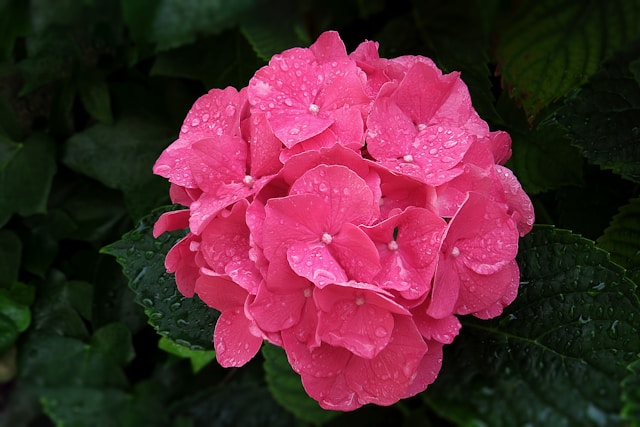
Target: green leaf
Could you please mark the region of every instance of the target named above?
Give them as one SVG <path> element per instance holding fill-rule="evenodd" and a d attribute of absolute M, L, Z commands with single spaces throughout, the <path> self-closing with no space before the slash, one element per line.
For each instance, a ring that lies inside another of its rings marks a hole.
<path fill-rule="evenodd" d="M 512 16 L 505 16 L 505 25 L 500 31 L 497 51 L 498 65 L 505 86 L 516 100 L 523 105 L 528 117 L 533 118 L 543 109 L 582 84 L 599 68 L 600 62 L 640 34 L 640 0 L 614 0 L 570 1 L 545 0 L 520 2 L 517 12 Z"/>
<path fill-rule="evenodd" d="M 192 350 L 211 349 L 214 328 L 219 312 L 205 305 L 195 294 L 193 298 L 186 298 L 179 293 L 173 276 L 166 272 L 164 265 L 164 259 L 168 251 L 180 238 L 185 233 L 181 232 L 165 233 L 154 240 L 152 233 L 153 225 L 161 213 L 168 210 L 167 208 L 158 209 L 141 219 L 135 228 L 124 235 L 122 239 L 102 249 L 102 253 L 113 255 L 122 266 L 124 273 L 129 280 L 129 285 L 136 295 L 136 301 L 143 306 L 151 324 L 160 334 Z"/>
<path fill-rule="evenodd" d="M 44 411 L 58 427 L 87 427 L 91 426 L 104 427 L 123 426 L 123 418 L 130 398 L 123 390 L 112 388 L 94 388 L 66 386 L 52 389 L 43 394 L 40 398 Z"/>
<path fill-rule="evenodd" d="M 33 301 L 34 295 L 34 291 L 33 287 L 17 282 L 15 282 L 9 289 L 0 288 L 0 314 L 11 320 L 15 326 L 15 329 L 19 332 L 23 332 L 27 329 L 31 322 L 31 314 L 29 306 Z"/>
<path fill-rule="evenodd" d="M 150 72 L 151 76 L 164 76 L 194 79 L 202 82 L 205 88 L 222 88 L 230 85 L 238 88 L 246 86 L 257 69 L 264 65 L 263 61 L 256 57 L 254 50 L 244 37 L 234 32 L 226 32 L 217 36 L 199 39 L 196 43 L 187 45 L 161 53 L 157 56 Z M 207 52 L 206 56 L 203 52 Z"/>
<path fill-rule="evenodd" d="M 291 368 L 284 350 L 280 348 L 265 342 L 262 347 L 262 353 L 265 359 L 264 366 L 267 383 L 270 391 L 275 400 L 301 420 L 316 425 L 322 425 L 339 414 L 339 412 L 325 410 L 320 407 L 317 401 L 308 396 L 303 387 L 300 376 Z"/>
<path fill-rule="evenodd" d="M 518 297 L 499 318 L 483 321 L 468 317 L 463 319 L 463 329 L 455 343 L 446 347 L 443 368 L 437 380 L 423 395 L 435 411 L 458 423 L 468 425 L 509 426 L 522 424 L 565 426 L 621 426 L 621 382 L 628 374 L 627 365 L 635 360 L 640 343 L 640 308 L 635 285 L 626 278 L 622 269 L 608 260 L 608 254 L 594 246 L 593 242 L 568 232 L 547 227 L 537 227 L 522 240 L 518 258 L 522 280 Z"/>
<path fill-rule="evenodd" d="M 45 280 L 37 283 L 38 296 L 32 308 L 33 318 L 32 322 L 34 331 L 50 334 L 55 334 L 78 338 L 86 338 L 88 333 L 84 320 L 91 320 L 92 294 L 93 288 L 91 284 L 80 281 L 69 281 L 59 272 L 55 271 Z"/>
<path fill-rule="evenodd" d="M 251 383 L 246 384 L 230 383 L 223 386 L 216 387 L 203 390 L 174 405 L 171 411 L 186 425 L 196 427 L 233 427 L 237 426 L 258 427 L 262 426 L 279 427 L 292 427 L 297 425 L 291 416 L 282 409 L 273 399 L 266 388 L 262 385 Z"/>
<path fill-rule="evenodd" d="M 9 230 L 0 230 L 0 289 L 3 288 L 12 286 L 18 279 L 18 274 L 20 269 L 22 248 L 22 244 L 20 239 L 16 234 Z"/>
<path fill-rule="evenodd" d="M 130 0 L 121 2 L 125 19 L 135 38 L 139 42 L 156 44 L 156 50 L 161 51 L 187 44 L 193 42 L 199 34 L 216 34 L 235 25 L 240 17 L 248 11 L 254 0 L 216 0 L 212 1 L 190 0 L 177 1 L 173 0 Z"/>
<path fill-rule="evenodd" d="M 623 380 L 622 385 L 623 392 L 622 399 L 624 403 L 624 407 L 622 411 L 622 415 L 623 419 L 630 421 L 630 425 L 634 427 L 640 426 L 640 358 L 630 364 L 628 368 L 629 370 L 628 376 Z"/>
<path fill-rule="evenodd" d="M 242 17 L 241 31 L 255 51 L 259 58 L 265 61 L 269 61 L 273 55 L 295 46 L 305 46 L 309 45 L 309 40 L 304 40 L 299 36 L 301 31 L 299 27 L 300 17 L 291 12 L 292 4 L 287 0 L 279 0 L 275 1 L 261 1 Z"/>
<path fill-rule="evenodd" d="M 132 116 L 127 116 L 117 120 L 113 125 L 101 123 L 71 137 L 66 143 L 62 160 L 64 164 L 76 171 L 99 181 L 107 187 L 122 191 L 134 217 L 140 216 L 149 211 L 152 207 L 157 206 L 166 198 L 167 184 L 163 179 L 152 174 L 152 166 L 161 152 L 171 141 L 172 132 L 163 123 Z"/>
<path fill-rule="evenodd" d="M 40 134 L 32 134 L 25 142 L 17 143 L 0 136 L 0 226 L 8 220 L 13 212 L 24 216 L 46 211 L 46 205 L 56 168 L 54 143 L 47 136 Z"/>
<path fill-rule="evenodd" d="M 211 350 L 193 350 L 177 343 L 165 337 L 161 337 L 157 347 L 169 353 L 179 357 L 189 359 L 191 364 L 193 373 L 197 373 L 208 364 L 215 359 L 215 351 Z"/>
<path fill-rule="evenodd" d="M 103 76 L 98 73 L 87 72 L 82 74 L 79 84 L 79 93 L 80 99 L 88 113 L 97 120 L 104 123 L 109 124 L 113 123 L 113 118 L 111 110 L 111 104 L 109 90 L 108 86 Z"/>
<path fill-rule="evenodd" d="M 610 252 L 612 260 L 627 269 L 627 273 L 636 283 L 640 283 L 640 199 L 632 199 L 630 203 L 622 207 L 617 214 L 612 220 L 609 226 L 598 240 L 598 246 Z"/>
<path fill-rule="evenodd" d="M 131 333 L 125 324 L 119 322 L 109 324 L 95 331 L 90 343 L 94 350 L 103 354 L 118 364 L 124 366 L 134 358 L 135 354 L 132 342 Z"/>
<path fill-rule="evenodd" d="M 0 38 L 0 61 L 9 59 L 13 50 L 14 44 L 17 38 L 28 34 L 28 3 L 20 1 L 4 1 L 0 6 L 0 26 L 3 30 L 3 34 Z"/>
<path fill-rule="evenodd" d="M 513 141 L 512 146 L 513 153 L 508 165 L 514 172 L 526 192 L 530 194 L 534 194 L 556 189 L 566 185 L 583 185 L 583 160 L 578 150 L 570 144 L 563 131 L 558 126 L 546 125 L 527 130 L 514 130 L 510 132 Z"/>
<path fill-rule="evenodd" d="M 606 169 L 610 169 L 627 179 L 640 183 L 640 83 L 634 76 L 631 69 L 632 62 L 640 57 L 640 42 L 635 47 L 614 57 L 603 65 L 602 69 L 591 78 L 587 84 L 573 94 L 556 114 L 556 119 L 567 128 L 574 144 L 579 147 L 588 160 Z"/>
<path fill-rule="evenodd" d="M 4 356 L 7 351 L 11 348 L 16 341 L 18 337 L 19 333 L 18 329 L 12 319 L 6 316 L 0 311 L 0 357 Z"/>

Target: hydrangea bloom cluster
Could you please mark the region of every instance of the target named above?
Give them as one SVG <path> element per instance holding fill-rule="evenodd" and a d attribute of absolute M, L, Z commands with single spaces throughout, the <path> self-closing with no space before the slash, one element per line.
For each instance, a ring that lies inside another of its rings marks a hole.
<path fill-rule="evenodd" d="M 245 89 L 214 89 L 197 100 L 186 117 L 178 139 L 161 154 L 153 171 L 171 181 L 171 200 L 187 208 L 162 214 L 153 231 L 156 236 L 168 230 L 187 228 L 190 232 L 167 253 L 166 269 L 175 273 L 178 290 L 187 297 L 196 294 L 207 304 L 221 312 L 213 337 L 218 362 L 224 367 L 241 366 L 254 357 L 264 340 L 283 348 L 293 369 L 300 375 L 306 391 L 326 409 L 352 410 L 368 403 L 389 405 L 422 391 L 435 380 L 442 363 L 442 346 L 451 343 L 461 327 L 457 316 L 470 314 L 483 319 L 496 316 L 516 297 L 520 274 L 515 260 L 519 238 L 531 229 L 534 219 L 532 204 L 511 171 L 502 166 L 511 155 L 511 138 L 503 131 L 491 131 L 473 108 L 468 91 L 458 72 L 443 74 L 430 59 L 419 56 L 380 58 L 376 42 L 366 41 L 349 55 L 337 32 L 325 32 L 308 48 L 294 48 L 274 56 L 266 66 L 256 72 Z"/>

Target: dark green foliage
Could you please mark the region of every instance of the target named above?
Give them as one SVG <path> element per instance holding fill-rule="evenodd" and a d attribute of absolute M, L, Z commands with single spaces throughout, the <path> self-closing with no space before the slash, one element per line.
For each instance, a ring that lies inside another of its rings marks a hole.
<path fill-rule="evenodd" d="M 299 0 L 59 0 L 0 0 L 0 426 L 242 426 L 529 425 L 640 425 L 640 308 L 638 301 L 640 222 L 640 135 L 640 2 L 636 0 L 543 1 Z M 274 54 L 293 46 L 306 46 L 325 30 L 338 29 L 350 52 L 365 39 L 379 41 L 381 57 L 426 54 L 446 72 L 460 71 L 479 113 L 494 130 L 508 130 L 514 143 L 510 166 L 534 201 L 538 224 L 551 224 L 571 231 L 539 226 L 521 241 L 519 260 L 523 282 L 518 299 L 499 318 L 482 322 L 469 317 L 454 344 L 446 347 L 442 373 L 424 394 L 389 407 L 368 406 L 348 414 L 327 413 L 308 397 L 280 348 L 268 345 L 243 369 L 222 370 L 213 359 L 212 336 L 218 313 L 197 299 L 183 298 L 162 265 L 165 254 L 185 232 L 166 233 L 154 240 L 151 233 L 153 223 L 169 202 L 167 181 L 150 172 L 157 157 L 176 137 L 190 105 L 210 88 L 245 87 L 253 74 Z"/>

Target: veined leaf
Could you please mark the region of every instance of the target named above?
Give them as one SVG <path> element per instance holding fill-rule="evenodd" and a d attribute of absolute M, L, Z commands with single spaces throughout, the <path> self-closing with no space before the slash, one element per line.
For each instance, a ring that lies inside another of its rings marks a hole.
<path fill-rule="evenodd" d="M 621 426 L 621 382 L 628 374 L 627 365 L 636 360 L 640 342 L 640 305 L 633 282 L 626 278 L 622 269 L 608 260 L 608 254 L 594 246 L 593 242 L 568 232 L 547 227 L 537 227 L 522 240 L 518 259 L 522 276 L 520 294 L 499 318 L 487 322 L 465 317 L 461 334 L 445 353 L 443 369 L 439 378 L 423 395 L 433 408 L 444 416 L 465 425 L 507 426 L 528 424 L 562 426 Z"/>
<path fill-rule="evenodd" d="M 627 179 L 640 183 L 640 84 L 633 71 L 633 64 L 640 56 L 640 42 L 631 49 L 615 56 L 604 64 L 602 69 L 595 74 L 588 83 L 574 93 L 556 114 L 557 120 L 568 129 L 569 135 L 573 140 L 573 144 L 580 148 L 586 158 L 591 162 L 611 170 Z"/>
<path fill-rule="evenodd" d="M 530 119 L 550 104 L 579 86 L 598 70 L 601 61 L 640 34 L 640 0 L 605 0 L 571 1 L 543 0 L 519 2 L 519 8 L 514 16 L 505 17 L 506 26 L 499 36 L 500 40 L 497 51 L 498 63 L 503 82 L 513 97 L 522 104 Z"/>
<path fill-rule="evenodd" d="M 124 235 L 122 239 L 102 249 L 102 252 L 116 257 L 129 281 L 129 285 L 136 295 L 136 301 L 143 306 L 151 324 L 160 334 L 191 350 L 202 350 L 212 348 L 214 326 L 219 315 L 217 311 L 205 305 L 195 294 L 193 298 L 183 297 L 178 290 L 173 276 L 166 272 L 164 265 L 164 259 L 168 251 L 185 233 L 178 231 L 165 233 L 154 240 L 152 233 L 153 225 L 161 213 L 169 209 L 161 208 L 142 218 L 135 228 Z"/>
<path fill-rule="evenodd" d="M 637 284 L 640 280 L 640 199 L 634 199 L 629 204 L 622 207 L 602 236 L 597 241 L 600 247 L 610 252 L 612 260 L 627 269 L 627 273 Z"/>
<path fill-rule="evenodd" d="M 24 216 L 36 213 L 44 213 L 46 209 L 46 203 L 56 169 L 54 143 L 46 135 L 33 134 L 25 142 L 17 143 L 0 136 L 0 227 L 8 220 L 12 213 L 17 213 Z"/>

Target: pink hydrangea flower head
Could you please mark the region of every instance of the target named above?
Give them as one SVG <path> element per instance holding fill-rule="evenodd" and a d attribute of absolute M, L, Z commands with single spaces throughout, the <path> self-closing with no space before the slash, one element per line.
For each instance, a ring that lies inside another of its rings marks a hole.
<path fill-rule="evenodd" d="M 158 158 L 153 171 L 170 182 L 170 199 L 184 208 L 162 214 L 154 226 L 153 235 L 186 228 L 188 233 L 167 252 L 165 268 L 174 274 L 179 291 L 188 298 L 196 294 L 209 306 L 221 313 L 212 335 L 218 361 L 224 367 L 244 366 L 256 355 L 263 341 L 282 347 L 294 371 L 300 375 L 305 391 L 325 409 L 351 411 L 366 404 L 389 405 L 424 391 L 436 379 L 443 362 L 443 347 L 452 343 L 461 331 L 459 316 L 471 314 L 483 320 L 497 316 L 516 298 L 521 277 L 516 260 L 519 238 L 530 231 L 535 219 L 532 204 L 514 174 L 503 165 L 511 155 L 511 139 L 505 131 L 491 131 L 473 108 L 470 95 L 458 72 L 443 74 L 431 59 L 420 56 L 380 58 L 377 42 L 365 41 L 349 54 L 337 32 L 324 32 L 309 48 L 293 48 L 276 55 L 251 78 L 246 88 L 213 89 L 196 101 L 184 121 L 178 137 Z"/>

